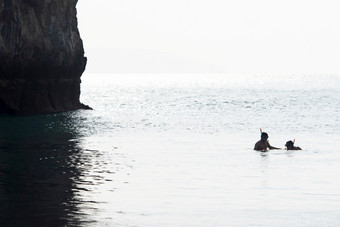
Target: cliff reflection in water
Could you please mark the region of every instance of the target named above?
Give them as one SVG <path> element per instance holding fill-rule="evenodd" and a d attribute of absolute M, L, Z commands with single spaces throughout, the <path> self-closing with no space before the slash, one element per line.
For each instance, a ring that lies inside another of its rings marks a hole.
<path fill-rule="evenodd" d="M 77 128 L 79 124 L 76 119 L 76 112 L 60 114 L 20 117 L 0 116 L 0 123 L 1 130 L 0 135 L 0 221 L 1 226 L 47 225 L 48 224 L 61 225 L 68 224 L 75 225 L 79 224 L 79 220 L 86 221 L 85 215 L 80 212 L 79 207 L 80 202 L 77 193 L 82 190 L 87 190 L 76 185 L 76 182 L 81 180 L 83 173 L 87 168 L 86 164 L 90 156 L 83 155 L 83 150 L 80 144 L 81 135 Z"/>

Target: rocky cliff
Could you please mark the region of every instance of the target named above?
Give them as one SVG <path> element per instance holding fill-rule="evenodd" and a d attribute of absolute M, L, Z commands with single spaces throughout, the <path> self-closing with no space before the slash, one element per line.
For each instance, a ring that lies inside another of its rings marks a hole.
<path fill-rule="evenodd" d="M 87 107 L 79 102 L 80 91 L 80 78 L 86 66 L 86 60 L 82 43 L 77 26 L 76 9 L 77 0 L 0 0 L 0 113 L 21 114 L 29 114 L 58 112 L 85 108 Z"/>

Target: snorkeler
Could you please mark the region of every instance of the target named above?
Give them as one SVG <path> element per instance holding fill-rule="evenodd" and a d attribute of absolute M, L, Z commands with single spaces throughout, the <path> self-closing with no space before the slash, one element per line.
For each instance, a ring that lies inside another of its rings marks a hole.
<path fill-rule="evenodd" d="M 268 149 L 279 149 L 281 148 L 277 148 L 270 145 L 268 141 L 268 134 L 264 132 L 263 133 L 261 129 L 261 140 L 256 143 L 254 149 L 254 150 L 261 151 L 266 151 Z"/>
<path fill-rule="evenodd" d="M 295 147 L 294 144 L 294 142 L 290 140 L 291 141 L 287 141 L 285 145 L 287 149 L 288 150 L 303 150 L 299 147 Z"/>

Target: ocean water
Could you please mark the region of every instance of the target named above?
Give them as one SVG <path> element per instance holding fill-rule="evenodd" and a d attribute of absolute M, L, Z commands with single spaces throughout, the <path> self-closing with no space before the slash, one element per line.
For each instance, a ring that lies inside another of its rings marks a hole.
<path fill-rule="evenodd" d="M 81 101 L 93 107 L 93 111 L 83 110 L 64 113 L 23 117 L 0 116 L 0 226 L 62 226 L 340 226 L 340 75 L 182 75 L 178 74 L 150 75 L 105 75 L 85 74 L 83 78 Z M 260 139 L 260 128 L 268 134 L 271 145 L 283 148 L 286 141 L 296 139 L 296 145 L 302 147 L 302 151 L 273 150 L 268 152 L 253 151 L 254 143 Z"/>

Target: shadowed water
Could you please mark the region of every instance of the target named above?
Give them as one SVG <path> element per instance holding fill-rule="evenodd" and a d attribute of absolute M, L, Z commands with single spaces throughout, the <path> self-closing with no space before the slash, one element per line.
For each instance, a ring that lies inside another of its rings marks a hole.
<path fill-rule="evenodd" d="M 96 211 L 96 204 L 102 201 L 92 200 L 90 196 L 82 196 L 88 191 L 96 192 L 96 186 L 103 184 L 107 181 L 112 181 L 111 177 L 119 168 L 114 165 L 114 160 L 109 159 L 113 154 L 106 155 L 106 151 L 93 149 L 90 143 L 86 145 L 81 139 L 87 134 L 82 132 L 83 125 L 86 119 L 82 117 L 82 111 L 61 114 L 43 115 L 24 117 L 1 116 L 0 121 L 1 126 L 0 145 L 0 222 L 2 226 L 52 225 L 82 225 L 93 222 L 90 215 Z M 111 151 L 117 149 L 113 147 Z M 100 145 L 95 148 L 103 147 Z"/>
<path fill-rule="evenodd" d="M 340 224 L 340 169 L 338 164 L 340 160 L 340 114 L 339 76 L 246 76 L 232 77 L 224 75 L 106 75 L 84 75 L 82 87 L 82 101 L 95 109 L 91 111 L 77 111 L 59 114 L 24 117 L 0 116 L 0 226 L 47 226 L 52 224 L 71 226 L 301 226 L 336 226 Z M 260 136 L 259 127 L 269 133 L 269 139 L 272 145 L 282 147 L 287 140 L 296 139 L 296 145 L 303 147 L 302 151 L 277 150 L 264 153 L 251 150 Z"/>

